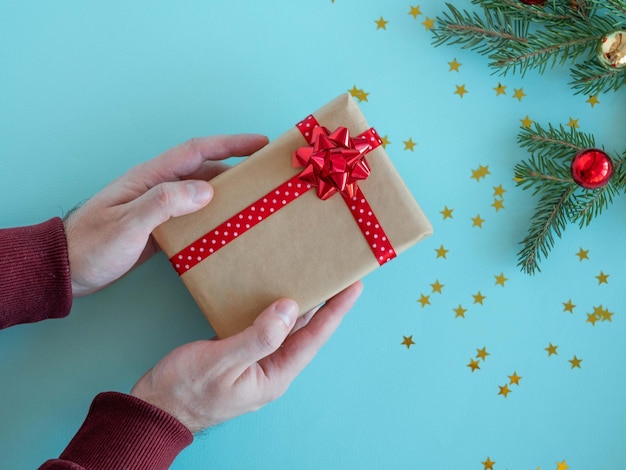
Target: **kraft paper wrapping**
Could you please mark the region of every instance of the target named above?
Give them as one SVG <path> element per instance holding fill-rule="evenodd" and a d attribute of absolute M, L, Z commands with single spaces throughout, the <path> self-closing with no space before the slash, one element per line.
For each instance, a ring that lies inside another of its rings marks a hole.
<path fill-rule="evenodd" d="M 219 338 L 227 337 L 244 329 L 252 323 L 258 314 L 278 298 L 288 297 L 297 301 L 303 314 L 315 307 L 380 266 L 341 196 L 337 194 L 325 201 L 319 200 L 313 188 L 222 248 L 180 276 Z M 291 153 L 307 143 L 295 126 L 273 142 L 235 166 L 211 180 L 215 192 L 214 197 L 207 207 L 195 213 L 169 220 L 154 231 L 154 237 L 169 258 L 301 171 L 291 165 Z M 372 172 L 366 181 L 360 181 L 359 185 L 398 255 L 432 233 L 432 227 L 392 164 L 383 147 L 379 146 L 365 156 Z M 370 127 L 350 94 L 343 94 L 312 114 L 320 123 L 332 131 L 340 126 L 347 127 L 353 137 L 365 131 Z"/>

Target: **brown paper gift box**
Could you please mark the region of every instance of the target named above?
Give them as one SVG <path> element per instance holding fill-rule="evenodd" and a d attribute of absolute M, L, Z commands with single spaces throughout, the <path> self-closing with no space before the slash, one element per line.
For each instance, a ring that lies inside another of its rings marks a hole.
<path fill-rule="evenodd" d="M 183 281 L 218 336 L 222 338 L 235 334 L 251 324 L 259 313 L 276 300 L 283 297 L 296 299 L 303 313 L 315 307 L 378 267 L 378 262 L 341 196 L 336 195 L 324 201 L 318 198 L 313 188 L 237 238 L 182 275 Z M 295 126 L 273 142 L 211 181 L 215 191 L 213 200 L 202 211 L 169 220 L 154 231 L 154 237 L 169 258 L 300 172 L 302 168 L 292 168 L 292 152 L 308 144 Z M 395 169 L 383 147 L 379 146 L 368 154 L 366 159 L 371 169 L 370 177 L 358 184 L 398 255 L 432 233 L 432 227 Z M 350 94 L 343 94 L 312 114 L 318 122 L 332 131 L 341 126 L 347 127 L 353 137 L 365 131 L 370 127 Z"/>

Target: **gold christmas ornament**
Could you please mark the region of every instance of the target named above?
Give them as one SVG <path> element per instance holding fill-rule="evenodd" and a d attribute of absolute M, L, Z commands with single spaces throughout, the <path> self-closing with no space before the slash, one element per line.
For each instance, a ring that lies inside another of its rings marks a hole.
<path fill-rule="evenodd" d="M 606 35 L 601 40 L 598 49 L 598 58 L 603 65 L 609 68 L 623 68 L 626 64 L 626 31 L 616 31 Z"/>

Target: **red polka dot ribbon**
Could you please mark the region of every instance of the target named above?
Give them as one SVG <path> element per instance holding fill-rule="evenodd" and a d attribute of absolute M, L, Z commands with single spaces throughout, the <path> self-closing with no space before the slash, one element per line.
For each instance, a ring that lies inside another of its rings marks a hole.
<path fill-rule="evenodd" d="M 282 184 L 240 212 L 210 231 L 170 258 L 171 263 L 180 276 L 226 245 L 314 187 L 320 199 L 325 200 L 339 191 L 380 266 L 395 257 L 396 253 L 358 185 L 358 181 L 366 179 L 370 171 L 364 156 L 383 143 L 373 127 L 352 139 L 347 129 L 342 127 L 331 133 L 319 124 L 312 114 L 296 125 L 309 145 L 308 147 L 302 147 L 293 153 L 292 162 L 295 167 L 304 166 L 303 171 Z"/>

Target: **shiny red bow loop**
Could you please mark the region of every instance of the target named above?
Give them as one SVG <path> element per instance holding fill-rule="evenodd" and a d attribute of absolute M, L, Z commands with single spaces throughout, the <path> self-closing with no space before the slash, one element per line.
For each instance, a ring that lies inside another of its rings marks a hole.
<path fill-rule="evenodd" d="M 373 147 L 366 136 L 350 137 L 350 131 L 344 127 L 340 127 L 331 133 L 326 127 L 318 126 L 313 129 L 309 139 L 310 146 L 301 147 L 292 153 L 292 166 L 297 167 L 304 167 L 300 175 L 301 180 L 314 186 L 320 199 L 325 200 L 338 192 L 351 198 L 356 194 L 359 180 L 364 180 L 370 175 L 370 169 L 364 157 Z"/>

